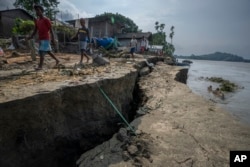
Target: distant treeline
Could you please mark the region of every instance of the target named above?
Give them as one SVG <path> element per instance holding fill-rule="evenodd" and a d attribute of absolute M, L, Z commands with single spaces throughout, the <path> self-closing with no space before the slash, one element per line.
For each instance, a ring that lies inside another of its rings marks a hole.
<path fill-rule="evenodd" d="M 201 55 L 193 55 L 193 54 L 190 56 L 176 56 L 176 58 L 187 59 L 204 60 L 223 61 L 227 61 L 238 62 L 249 62 L 250 64 L 250 60 L 249 59 L 245 59 L 242 57 L 235 55 L 227 53 L 215 52 L 216 53 Z"/>

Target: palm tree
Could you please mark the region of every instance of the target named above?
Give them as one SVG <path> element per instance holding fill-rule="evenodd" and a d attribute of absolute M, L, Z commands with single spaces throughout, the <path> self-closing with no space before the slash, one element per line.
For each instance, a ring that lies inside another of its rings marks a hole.
<path fill-rule="evenodd" d="M 169 36 L 171 39 L 171 45 L 172 43 L 172 42 L 174 34 L 174 26 L 171 26 L 170 31 L 171 29 L 171 34 L 170 32 Z"/>
<path fill-rule="evenodd" d="M 159 22 L 157 20 L 155 23 L 155 28 L 158 33 L 158 30 L 160 26 L 159 27 Z"/>
<path fill-rule="evenodd" d="M 160 28 L 161 33 L 162 33 L 165 27 L 165 24 L 160 24 L 159 28 Z"/>

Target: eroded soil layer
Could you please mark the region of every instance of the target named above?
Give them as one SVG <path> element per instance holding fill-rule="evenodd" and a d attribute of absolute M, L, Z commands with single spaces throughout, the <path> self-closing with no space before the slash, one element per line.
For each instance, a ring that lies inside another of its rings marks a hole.
<path fill-rule="evenodd" d="M 38 166 L 73 166 L 81 153 L 97 145 L 110 138 L 120 128 L 121 119 L 107 99 L 110 98 L 117 108 L 127 120 L 135 104 L 133 104 L 135 87 L 140 70 L 147 65 L 141 60 L 137 62 L 128 63 L 111 61 L 110 65 L 99 67 L 88 65 L 81 69 L 66 67 L 59 69 L 50 69 L 38 72 L 31 70 L 8 71 L 1 75 L 0 118 L 0 166 L 22 166 Z M 158 62 L 159 58 L 151 58 L 150 62 Z M 100 91 L 106 92 L 106 98 Z"/>

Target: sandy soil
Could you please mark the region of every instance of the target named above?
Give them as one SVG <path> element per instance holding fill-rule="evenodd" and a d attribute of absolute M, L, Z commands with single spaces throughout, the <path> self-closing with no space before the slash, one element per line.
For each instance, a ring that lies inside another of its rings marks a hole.
<path fill-rule="evenodd" d="M 230 150 L 250 150 L 250 128 L 242 124 L 227 112 L 217 106 L 214 102 L 208 101 L 193 93 L 186 85 L 174 80 L 175 77 L 180 68 L 163 64 L 159 64 L 152 73 L 141 78 L 139 84 L 146 94 L 147 100 L 144 106 L 144 110 L 147 114 L 136 119 L 131 123 L 135 128 L 138 135 L 130 138 L 130 142 L 122 142 L 118 140 L 118 133 L 110 140 L 82 155 L 79 159 L 77 163 L 80 167 L 87 166 L 105 166 L 120 167 L 137 166 L 170 167 L 225 167 L 229 166 L 229 156 Z"/>
<path fill-rule="evenodd" d="M 84 64 L 83 66 L 77 65 L 80 59 L 80 55 L 75 54 L 71 54 L 57 53 L 56 56 L 60 61 L 60 65 L 54 68 L 55 62 L 50 56 L 46 55 L 44 63 L 43 70 L 37 72 L 34 67 L 37 67 L 39 60 L 38 56 L 36 61 L 31 61 L 31 57 L 26 54 L 16 57 L 11 57 L 10 54 L 3 57 L 0 60 L 3 59 L 9 63 L 2 65 L 0 69 L 0 102 L 4 102 L 18 99 L 27 97 L 36 94 L 45 92 L 49 92 L 64 86 L 68 86 L 78 84 L 91 83 L 104 78 L 115 78 L 119 77 L 128 73 L 132 70 L 135 71 L 133 66 L 136 61 L 142 61 L 142 58 L 137 58 L 135 62 L 134 62 L 129 59 L 120 58 L 110 59 L 110 65 L 102 66 L 98 66 L 92 62 L 92 57 L 87 64 L 85 57 L 83 62 Z"/>
<path fill-rule="evenodd" d="M 145 92 L 145 100 L 143 108 L 139 109 L 148 114 L 146 114 L 136 119 L 131 123 L 135 128 L 138 136 L 131 136 L 128 143 L 117 139 L 118 133 L 110 140 L 82 155 L 77 162 L 80 167 L 94 166 L 96 167 L 101 166 L 119 167 L 132 166 L 175 167 L 195 166 L 199 167 L 203 166 L 220 167 L 229 166 L 229 156 L 230 150 L 250 150 L 250 128 L 242 124 L 235 118 L 212 102 L 208 101 L 193 93 L 186 85 L 173 80 L 181 68 L 159 63 L 149 75 L 141 77 L 139 82 L 140 88 Z M 70 77 L 61 73 L 66 71 L 51 68 L 54 64 L 53 60 L 46 58 L 45 66 L 45 70 L 41 72 L 34 72 L 33 67 L 37 62 L 18 64 L 19 69 L 15 68 L 15 64 L 3 68 L 9 68 L 1 71 L 0 96 L 0 101 L 5 101 L 12 100 L 10 97 L 18 98 L 14 92 L 24 95 L 19 91 L 35 93 L 43 91 L 49 91 L 50 87 L 43 82 L 49 81 L 55 85 Z M 82 81 L 78 79 L 86 76 L 83 81 L 94 82 L 88 76 L 92 78 L 109 77 L 123 73 L 126 73 L 133 68 L 133 64 L 125 64 L 126 68 L 122 70 L 119 62 L 111 62 L 111 66 L 99 67 L 90 66 L 84 69 L 82 74 L 78 72 L 78 74 L 71 78 L 68 84 Z M 79 55 L 58 55 L 63 65 L 71 67 L 79 60 Z M 55 89 L 52 84 L 51 89 Z M 11 79 L 7 78 L 11 75 Z"/>

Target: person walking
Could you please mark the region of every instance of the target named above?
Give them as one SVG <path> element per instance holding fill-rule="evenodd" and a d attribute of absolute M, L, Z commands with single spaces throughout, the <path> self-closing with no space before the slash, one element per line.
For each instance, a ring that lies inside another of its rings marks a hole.
<path fill-rule="evenodd" d="M 44 9 L 41 5 L 34 5 L 34 8 L 38 17 L 39 18 L 35 20 L 35 27 L 32 34 L 28 38 L 28 40 L 33 38 L 36 33 L 38 32 L 39 44 L 39 51 L 40 61 L 38 67 L 37 66 L 36 70 L 42 70 L 44 61 L 44 57 L 46 54 L 47 52 L 56 62 L 56 67 L 60 62 L 56 57 L 51 51 L 50 38 L 50 33 L 51 35 L 51 39 L 53 44 L 55 44 L 55 39 L 51 23 L 49 19 L 43 15 Z"/>
<path fill-rule="evenodd" d="M 80 23 L 82 27 L 78 29 L 77 33 L 75 35 L 72 39 L 77 38 L 79 35 L 80 46 L 81 56 L 79 64 L 82 65 L 83 63 L 82 64 L 83 60 L 83 56 L 85 56 L 87 60 L 87 64 L 89 61 L 89 57 L 87 55 L 87 49 L 88 41 L 90 41 L 89 32 L 90 31 L 86 28 L 85 24 L 85 20 L 82 18 L 80 18 Z"/>

